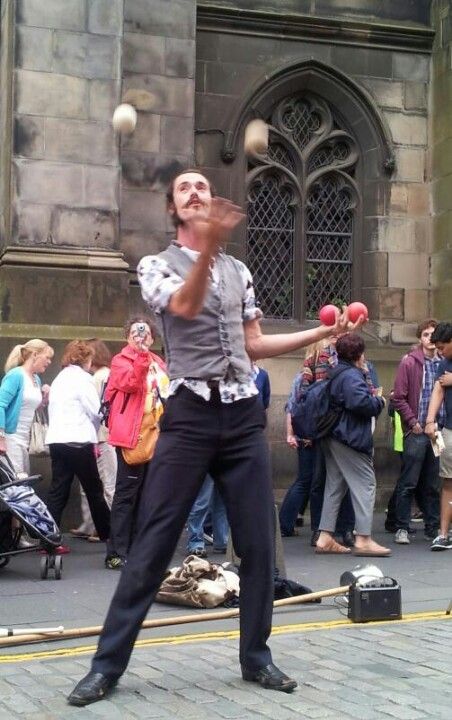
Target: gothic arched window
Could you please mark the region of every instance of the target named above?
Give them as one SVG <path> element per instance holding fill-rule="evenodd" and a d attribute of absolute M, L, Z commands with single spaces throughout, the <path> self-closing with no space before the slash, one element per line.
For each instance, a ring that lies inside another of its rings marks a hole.
<path fill-rule="evenodd" d="M 270 141 L 266 156 L 255 154 L 249 160 L 247 179 L 248 219 L 246 252 L 248 265 L 254 277 L 257 295 L 265 317 L 282 320 L 316 318 L 320 307 L 327 303 L 349 302 L 351 298 L 354 248 L 353 243 L 359 192 L 354 175 L 359 156 L 356 142 L 324 99 L 307 92 L 283 99 L 266 119 L 270 126 Z"/>

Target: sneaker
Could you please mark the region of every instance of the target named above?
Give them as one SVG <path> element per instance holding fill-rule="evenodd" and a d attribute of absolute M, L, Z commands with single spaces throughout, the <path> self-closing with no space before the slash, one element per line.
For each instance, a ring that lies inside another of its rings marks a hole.
<path fill-rule="evenodd" d="M 440 551 L 450 549 L 452 549 L 452 538 L 443 536 L 439 534 L 433 541 L 430 548 L 433 551 Z"/>
<path fill-rule="evenodd" d="M 125 565 L 125 561 L 121 558 L 118 556 L 113 556 L 111 557 L 107 557 L 105 560 L 105 567 L 108 569 L 117 570 L 121 570 Z"/>
<path fill-rule="evenodd" d="M 404 529 L 398 529 L 395 535 L 394 542 L 398 544 L 410 544 L 410 540 L 408 535 L 408 531 Z"/>
<path fill-rule="evenodd" d="M 216 554 L 226 554 L 226 551 L 228 549 L 224 546 L 220 547 L 213 547 L 213 553 Z"/>
<path fill-rule="evenodd" d="M 101 542 L 101 541 L 98 535 L 94 534 L 92 534 L 87 538 L 88 542 L 94 543 L 98 543 Z"/>

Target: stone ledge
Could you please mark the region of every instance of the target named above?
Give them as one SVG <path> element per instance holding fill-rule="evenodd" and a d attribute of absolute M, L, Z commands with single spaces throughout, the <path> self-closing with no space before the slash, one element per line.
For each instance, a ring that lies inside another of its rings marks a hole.
<path fill-rule="evenodd" d="M 80 269 L 90 269 L 114 271 L 127 271 L 129 267 L 128 263 L 124 261 L 122 253 L 102 250 L 81 250 L 74 248 L 34 248 L 15 246 L 7 246 L 0 259 L 0 265 L 17 266 L 43 266 L 47 268 L 56 267 L 69 267 L 75 270 Z"/>

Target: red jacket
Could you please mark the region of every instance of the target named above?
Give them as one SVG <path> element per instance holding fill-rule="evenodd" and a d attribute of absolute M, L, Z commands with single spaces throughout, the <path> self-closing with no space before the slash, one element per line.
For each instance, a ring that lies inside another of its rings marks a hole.
<path fill-rule="evenodd" d="M 418 347 L 402 358 L 397 371 L 394 386 L 394 392 L 392 401 L 395 408 L 400 413 L 404 434 L 408 433 L 414 425 L 418 422 L 419 404 L 423 381 L 425 358 L 422 348 Z"/>
<path fill-rule="evenodd" d="M 150 364 L 154 360 L 166 373 L 166 366 L 163 360 L 157 355 L 149 351 L 139 351 L 130 345 L 126 345 L 112 360 L 110 373 L 105 393 L 105 400 L 110 403 L 110 410 L 108 422 L 109 434 L 109 441 L 111 445 L 133 449 L 137 444 L 147 390 L 147 375 Z"/>

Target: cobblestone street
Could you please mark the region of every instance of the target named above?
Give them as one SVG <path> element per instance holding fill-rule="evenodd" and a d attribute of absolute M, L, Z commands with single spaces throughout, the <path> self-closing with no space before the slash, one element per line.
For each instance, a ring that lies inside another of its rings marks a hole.
<path fill-rule="evenodd" d="M 34 658 L 31 646 L 20 660 L 5 663 L 5 655 L 0 666 L 0 719 L 27 718 L 35 720 L 102 717 L 121 720 L 140 718 L 214 720 L 218 718 L 238 718 L 242 720 L 273 718 L 280 720 L 330 718 L 334 719 L 355 718 L 365 720 L 421 720 L 425 718 L 450 719 L 452 703 L 451 664 L 452 624 L 444 614 L 440 619 L 393 622 L 384 624 L 331 626 L 331 628 L 293 631 L 287 625 L 280 635 L 277 629 L 271 641 L 275 659 L 287 673 L 299 680 L 299 688 L 291 695 L 264 690 L 253 684 L 246 684 L 238 676 L 237 641 L 215 637 L 209 632 L 206 640 L 194 641 L 180 636 L 175 645 L 169 641 L 143 640 L 154 644 L 136 648 L 128 671 L 108 699 L 83 709 L 68 707 L 65 697 L 87 669 L 91 655 L 82 648 L 59 650 L 52 648 Z"/>

